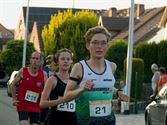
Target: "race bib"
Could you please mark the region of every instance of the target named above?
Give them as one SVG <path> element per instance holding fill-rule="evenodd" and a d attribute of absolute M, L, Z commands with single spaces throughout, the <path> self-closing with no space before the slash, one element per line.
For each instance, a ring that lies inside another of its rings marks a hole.
<path fill-rule="evenodd" d="M 39 95 L 38 93 L 28 90 L 27 91 L 25 95 L 25 100 L 27 101 L 36 103 L 38 99 Z"/>
<path fill-rule="evenodd" d="M 75 112 L 76 105 L 75 100 L 71 100 L 73 101 L 63 103 L 58 105 L 57 106 L 57 110 L 62 111 L 71 112 Z"/>
<path fill-rule="evenodd" d="M 90 116 L 92 117 L 96 117 L 107 116 L 111 114 L 112 109 L 111 100 L 100 100 L 96 101 L 89 101 L 89 108 Z"/>

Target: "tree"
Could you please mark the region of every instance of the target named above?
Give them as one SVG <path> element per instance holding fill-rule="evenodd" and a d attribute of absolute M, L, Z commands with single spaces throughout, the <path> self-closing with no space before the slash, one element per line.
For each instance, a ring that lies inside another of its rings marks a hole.
<path fill-rule="evenodd" d="M 152 64 L 154 63 L 158 64 L 158 50 L 157 52 L 158 48 L 158 44 L 154 42 L 153 43 L 149 43 L 143 42 L 145 43 L 140 43 L 136 46 L 135 51 L 135 52 L 134 56 L 138 58 L 140 58 L 144 60 L 144 67 L 145 71 L 144 74 L 145 72 L 144 78 L 144 82 L 149 83 L 151 79 L 152 75 L 152 73 L 151 68 L 150 70 Z"/>
<path fill-rule="evenodd" d="M 116 63 L 117 64 L 117 68 L 115 76 L 120 78 L 121 79 L 126 79 L 123 77 L 125 77 L 123 73 L 124 65 L 124 60 L 126 59 L 127 53 L 127 41 L 123 40 L 120 39 L 120 40 L 111 41 L 113 42 L 109 49 L 108 50 L 105 56 L 105 58 Z"/>
<path fill-rule="evenodd" d="M 156 63 L 160 66 L 164 66 L 163 67 L 167 68 L 167 64 L 166 66 L 167 60 L 166 56 L 167 54 L 167 40 L 163 40 L 159 42 L 158 45 L 158 52 L 157 57 L 158 63 Z"/>
<path fill-rule="evenodd" d="M 88 10 L 85 10 L 79 11 L 74 14 L 73 14 L 71 9 L 68 10 L 63 12 L 59 12 L 58 14 L 51 17 L 51 20 L 48 26 L 45 26 L 42 32 L 42 36 L 44 43 L 44 47 L 45 55 L 53 54 L 53 53 L 57 52 L 58 49 L 63 48 L 67 48 L 73 51 L 74 62 L 78 61 L 82 59 L 86 59 L 88 56 L 88 52 L 85 47 L 85 41 L 83 36 L 89 28 L 97 25 L 98 18 L 97 17 L 95 13 Z"/>
<path fill-rule="evenodd" d="M 18 70 L 21 66 L 22 68 L 22 63 L 23 51 L 23 47 L 24 41 L 22 40 L 11 40 L 13 41 L 8 41 L 5 49 L 2 53 L 1 51 L 0 58 L 1 62 L 6 66 L 6 69 L 9 74 L 12 74 L 10 73 L 14 70 Z M 33 44 L 29 42 L 27 42 L 27 51 L 26 60 L 26 64 L 29 64 L 29 59 L 31 55 L 31 53 L 35 50 Z"/>

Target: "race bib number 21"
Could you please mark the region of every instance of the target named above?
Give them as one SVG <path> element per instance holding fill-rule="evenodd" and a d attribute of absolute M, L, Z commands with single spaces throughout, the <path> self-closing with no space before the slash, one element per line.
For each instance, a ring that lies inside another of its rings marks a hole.
<path fill-rule="evenodd" d="M 100 100 L 96 101 L 91 101 L 89 102 L 89 106 L 90 116 L 92 117 L 96 117 L 107 116 L 111 114 L 111 108 L 112 110 L 111 105 L 111 101 L 107 100 Z"/>

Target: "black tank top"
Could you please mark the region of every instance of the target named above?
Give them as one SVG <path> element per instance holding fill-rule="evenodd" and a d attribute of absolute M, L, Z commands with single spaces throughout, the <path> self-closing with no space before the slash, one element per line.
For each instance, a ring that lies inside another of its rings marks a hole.
<path fill-rule="evenodd" d="M 54 106 L 49 109 L 45 123 L 45 125 L 77 125 L 76 117 L 76 113 L 75 112 L 71 112 L 61 111 L 57 110 L 57 106 Z M 65 83 L 56 75 L 53 76 L 57 78 L 57 83 L 56 87 L 52 90 L 50 96 L 50 100 L 53 100 L 58 99 L 59 96 L 63 96 L 64 94 L 65 89 L 66 85 L 66 83 Z"/>
<path fill-rule="evenodd" d="M 57 78 L 57 83 L 56 87 L 52 90 L 50 96 L 50 100 L 54 100 L 58 98 L 59 96 L 63 96 L 64 94 L 65 89 L 66 85 L 66 83 L 64 83 L 57 75 L 53 75 Z"/>
<path fill-rule="evenodd" d="M 66 83 L 64 83 L 57 75 L 53 75 L 57 78 L 57 85 L 56 86 L 52 91 L 50 95 L 50 100 L 53 100 L 58 99 L 59 96 L 63 96 L 64 94 L 65 89 L 66 85 Z M 62 116 L 60 115 L 67 116 L 69 116 L 67 117 L 71 116 L 75 117 L 75 112 L 58 111 L 57 109 L 57 106 L 54 106 L 50 108 L 52 115 L 54 114 L 55 115 Z"/>

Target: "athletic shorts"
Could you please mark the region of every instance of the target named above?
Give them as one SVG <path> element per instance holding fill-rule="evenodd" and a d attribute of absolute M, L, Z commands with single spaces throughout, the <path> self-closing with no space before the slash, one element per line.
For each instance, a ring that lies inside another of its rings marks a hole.
<path fill-rule="evenodd" d="M 19 117 L 19 121 L 25 120 L 30 121 L 30 124 L 34 123 L 39 124 L 40 124 L 40 113 L 36 112 L 29 112 L 23 111 L 19 111 L 18 113 Z"/>
<path fill-rule="evenodd" d="M 72 112 L 69 113 L 63 112 L 56 114 L 55 114 L 50 111 L 49 110 L 46 118 L 45 125 L 77 125 L 76 116 L 76 114 Z"/>
<path fill-rule="evenodd" d="M 48 108 L 43 108 L 45 109 L 41 109 L 40 120 L 40 122 L 45 122 L 46 116 L 47 116 Z"/>

